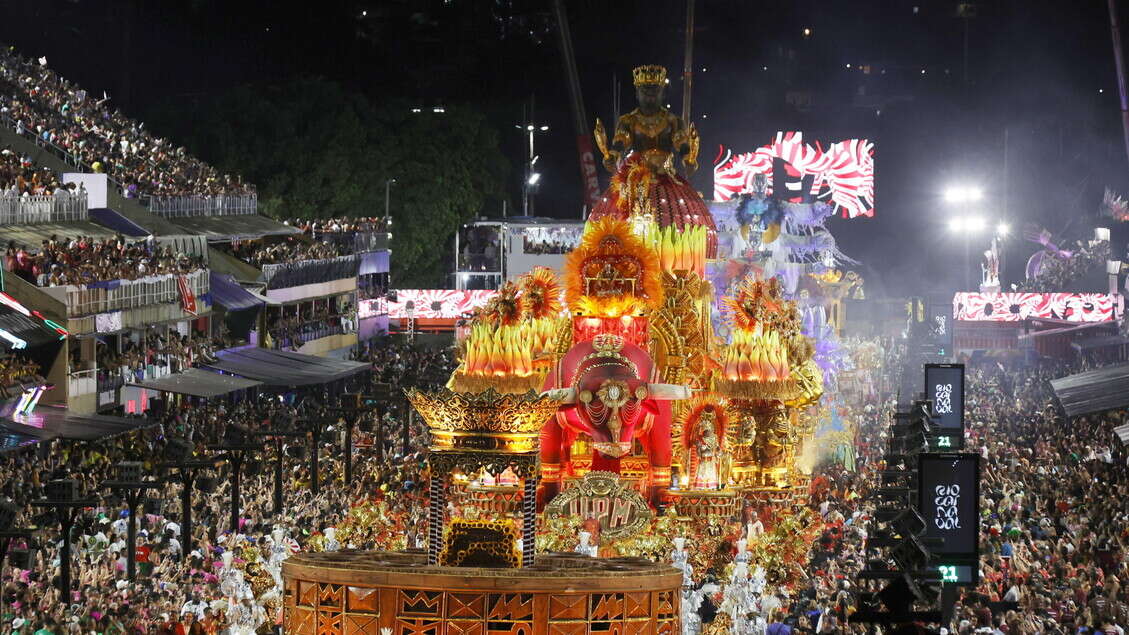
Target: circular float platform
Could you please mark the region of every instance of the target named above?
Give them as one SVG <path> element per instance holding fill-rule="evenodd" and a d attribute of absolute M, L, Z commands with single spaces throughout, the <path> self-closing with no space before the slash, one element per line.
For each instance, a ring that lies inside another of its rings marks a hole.
<path fill-rule="evenodd" d="M 590 633 L 659 634 L 680 634 L 680 592 L 682 573 L 670 566 L 632 558 L 591 558 L 575 554 L 542 554 L 535 565 L 521 569 L 428 566 L 424 552 L 346 551 L 296 554 L 282 564 L 285 592 L 284 633 L 296 635 L 417 634 L 440 635 L 466 634 L 481 635 L 586 635 Z"/>

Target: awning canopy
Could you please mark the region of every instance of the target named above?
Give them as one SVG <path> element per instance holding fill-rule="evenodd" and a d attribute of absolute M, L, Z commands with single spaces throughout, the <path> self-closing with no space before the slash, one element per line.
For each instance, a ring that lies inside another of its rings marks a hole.
<path fill-rule="evenodd" d="M 1129 423 L 1121 426 L 1115 427 L 1113 431 L 1118 438 L 1121 442 L 1123 444 L 1129 443 Z"/>
<path fill-rule="evenodd" d="M 265 303 L 254 294 L 245 289 L 229 274 L 220 274 L 213 271 L 210 275 L 210 292 L 214 304 L 219 304 L 229 311 L 235 311 L 260 307 Z"/>
<path fill-rule="evenodd" d="M 302 230 L 256 214 L 235 214 L 237 215 L 180 217 L 168 219 L 186 232 L 202 234 L 210 241 L 237 239 L 252 239 L 272 235 L 300 234 Z"/>
<path fill-rule="evenodd" d="M 270 386 L 304 386 L 322 384 L 341 379 L 366 371 L 370 366 L 366 363 L 320 357 L 285 351 L 269 350 L 258 347 L 217 352 L 219 360 L 207 365 L 212 368 L 258 381 Z"/>
<path fill-rule="evenodd" d="M 1120 364 L 1056 379 L 1050 382 L 1058 401 L 1069 418 L 1095 412 L 1100 412 L 1129 406 L 1129 364 Z"/>
<path fill-rule="evenodd" d="M 1129 338 L 1119 335 L 1110 335 L 1108 336 L 1091 338 L 1075 342 L 1071 344 L 1072 348 L 1081 351 L 1085 351 L 1102 348 L 1129 345 Z"/>
<path fill-rule="evenodd" d="M 48 406 L 38 406 L 31 415 L 11 414 L 0 420 L 0 450 L 7 446 L 7 436 L 16 444 L 22 437 L 25 442 L 18 445 L 60 438 L 58 439 L 89 441 L 111 437 L 156 425 L 154 421 L 148 419 L 102 415 L 83 415 L 68 413 L 66 409 Z"/>
<path fill-rule="evenodd" d="M 32 348 L 40 345 L 60 341 L 60 333 L 49 327 L 40 319 L 33 317 L 29 317 L 5 304 L 0 304 L 0 332 L 0 350 L 8 350 Z"/>
<path fill-rule="evenodd" d="M 206 398 L 212 398 L 228 394 L 240 390 L 261 386 L 263 382 L 197 368 L 191 368 L 181 372 L 158 378 L 129 383 L 129 385 L 160 391 Z"/>
<path fill-rule="evenodd" d="M 38 251 L 43 240 L 49 240 L 53 235 L 61 240 L 65 238 L 75 238 L 79 236 L 88 236 L 98 239 L 115 237 L 115 231 L 90 221 L 68 221 L 66 222 L 8 225 L 0 226 L 0 233 L 6 241 L 10 241 L 27 246 L 31 251 Z"/>

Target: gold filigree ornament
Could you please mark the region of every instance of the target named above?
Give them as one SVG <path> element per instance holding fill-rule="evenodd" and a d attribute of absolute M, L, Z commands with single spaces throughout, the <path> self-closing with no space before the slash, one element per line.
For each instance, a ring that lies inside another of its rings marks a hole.
<path fill-rule="evenodd" d="M 501 394 L 491 389 L 481 393 L 461 393 L 443 389 L 427 393 L 413 389 L 406 391 L 407 398 L 429 427 L 431 436 L 430 461 L 433 469 L 440 473 L 459 471 L 469 473 L 484 469 L 495 475 L 510 467 L 522 478 L 535 472 L 541 427 L 556 411 L 562 401 L 553 395 L 543 395 L 530 391 L 521 395 Z"/>
<path fill-rule="evenodd" d="M 591 471 L 574 485 L 558 495 L 545 507 L 545 520 L 563 517 L 580 517 L 583 521 L 592 518 L 599 522 L 601 540 L 615 541 L 636 534 L 649 524 L 655 514 L 639 492 L 633 489 L 616 474 L 603 471 Z"/>
<path fill-rule="evenodd" d="M 521 555 L 517 548 L 518 532 L 512 520 L 475 520 L 461 518 L 452 520 L 445 530 L 444 545 L 439 555 L 440 566 L 500 568 L 518 568 L 521 563 Z"/>

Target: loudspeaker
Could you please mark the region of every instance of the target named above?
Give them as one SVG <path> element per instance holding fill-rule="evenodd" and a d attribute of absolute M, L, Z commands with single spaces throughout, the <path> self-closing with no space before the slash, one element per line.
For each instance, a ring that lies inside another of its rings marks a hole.
<path fill-rule="evenodd" d="M 202 493 L 208 494 L 212 493 L 216 489 L 217 483 L 216 479 L 214 477 L 206 476 L 202 476 L 195 479 L 196 489 Z"/>
<path fill-rule="evenodd" d="M 116 474 L 117 480 L 131 482 L 137 482 L 141 480 L 143 463 L 136 461 L 125 461 L 117 464 Z"/>
<path fill-rule="evenodd" d="M 78 499 L 78 482 L 73 479 L 56 479 L 48 482 L 45 489 L 46 495 L 49 500 L 68 502 L 74 501 Z"/>
<path fill-rule="evenodd" d="M 15 568 L 27 570 L 32 569 L 35 562 L 35 557 L 34 550 L 30 549 L 11 549 L 8 554 L 8 561 L 9 565 Z"/>
<path fill-rule="evenodd" d="M 19 507 L 13 503 L 6 501 L 0 502 L 0 530 L 7 530 L 11 528 L 19 512 Z"/>
<path fill-rule="evenodd" d="M 165 460 L 172 462 L 177 462 L 183 460 L 192 454 L 193 447 L 191 443 L 184 439 L 172 437 L 174 438 L 168 438 L 163 453 Z"/>

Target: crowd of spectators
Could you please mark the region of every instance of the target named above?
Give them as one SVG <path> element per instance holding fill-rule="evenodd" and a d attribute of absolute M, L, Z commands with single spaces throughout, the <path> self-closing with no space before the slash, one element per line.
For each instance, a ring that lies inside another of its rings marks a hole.
<path fill-rule="evenodd" d="M 115 465 L 124 460 L 142 460 L 146 475 L 157 475 L 169 438 L 186 439 L 200 456 L 232 428 L 251 433 L 269 426 L 292 425 L 296 418 L 329 415 L 330 397 L 314 394 L 286 401 L 264 399 L 233 404 L 195 403 L 173 408 L 159 418 L 159 425 L 111 439 L 84 443 L 58 442 L 45 453 L 29 448 L 0 455 L 0 496 L 14 502 L 21 510 L 14 525 L 43 527 L 30 562 L 5 563 L 2 579 L 0 619 L 12 633 L 221 633 L 235 632 L 234 620 L 243 618 L 222 587 L 222 553 L 233 550 L 240 560 L 259 547 L 266 558 L 274 529 L 279 528 L 301 549 L 324 529 L 339 524 L 353 502 L 384 496 L 391 511 L 412 519 L 412 526 L 422 525 L 426 462 L 419 448 L 426 447 L 426 433 L 418 426 L 411 431 L 408 454 L 402 453 L 399 434 L 388 434 L 379 460 L 372 443 L 359 443 L 353 486 L 345 486 L 342 476 L 342 428 L 331 429 L 322 450 L 320 495 L 311 494 L 309 462 L 295 458 L 287 463 L 285 511 L 271 516 L 273 483 L 270 473 L 244 474 L 238 540 L 231 537 L 228 526 L 230 491 L 224 467 L 217 475 L 215 491 L 193 495 L 194 526 L 191 536 L 185 535 L 180 524 L 179 481 L 162 484 L 163 505 L 138 516 L 138 581 L 132 584 L 126 580 L 126 517 L 121 502 L 108 496 L 79 514 L 74 534 L 73 598 L 60 597 L 60 542 L 54 520 L 28 504 L 43 496 L 49 479 L 74 478 L 88 495 L 110 493 L 100 484 L 115 477 Z M 389 360 L 390 368 L 374 367 L 378 376 L 404 377 L 403 363 L 418 369 L 450 366 L 449 354 L 382 342 L 366 351 L 383 351 L 372 359 Z M 404 410 L 392 407 L 384 416 L 383 427 L 364 427 L 398 432 Z M 281 622 L 281 613 L 258 613 L 256 618 L 263 631 Z"/>
<path fill-rule="evenodd" d="M 384 217 L 359 217 L 355 218 L 343 217 L 342 218 L 320 219 L 290 219 L 283 222 L 287 225 L 298 228 L 315 239 L 324 234 L 332 234 L 368 232 L 384 232 L 389 231 L 389 225 Z"/>
<path fill-rule="evenodd" d="M 30 158 L 19 155 L 10 148 L 4 148 L 0 153 L 0 191 L 6 196 L 41 195 L 52 195 L 59 189 L 72 190 L 78 189 L 72 184 L 64 187 L 60 182 L 56 173 L 47 167 L 37 168 Z"/>
<path fill-rule="evenodd" d="M 40 365 L 15 353 L 0 354 L 0 388 L 19 384 L 23 380 L 40 377 L 42 370 Z"/>
<path fill-rule="evenodd" d="M 169 274 L 188 274 L 205 267 L 201 257 L 174 252 L 171 246 L 157 247 L 149 240 L 130 241 L 119 234 L 111 238 L 97 238 L 89 236 L 63 237 L 53 236 L 42 241 L 37 249 L 9 241 L 6 248 L 4 268 L 33 284 L 43 287 L 86 284 L 114 280 L 135 280 L 151 276 Z"/>
<path fill-rule="evenodd" d="M 355 332 L 357 323 L 355 308 L 350 305 L 344 305 L 331 310 L 328 302 L 315 302 L 313 307 L 307 314 L 284 316 L 281 312 L 271 314 L 267 323 L 266 330 L 268 337 L 266 344 L 267 348 L 297 350 L 305 342 L 333 335 Z"/>
<path fill-rule="evenodd" d="M 328 259 L 346 255 L 351 252 L 334 244 L 323 242 L 307 242 L 303 240 L 288 239 L 280 242 L 269 243 L 263 240 L 243 241 L 234 241 L 231 246 L 231 252 L 236 258 L 258 267 L 266 265 L 292 263 L 313 260 Z"/>
<path fill-rule="evenodd" d="M 243 182 L 239 176 L 223 174 L 191 155 L 182 147 L 175 147 L 169 140 L 150 134 L 142 124 L 129 118 L 109 105 L 107 98 L 95 99 L 85 91 L 48 68 L 43 60 L 25 59 L 9 47 L 0 50 L 0 111 L 17 133 L 34 137 L 38 142 L 51 145 L 73 162 L 79 163 L 96 172 L 106 172 L 128 195 L 178 196 L 189 195 L 254 194 L 254 187 Z"/>
<path fill-rule="evenodd" d="M 100 383 L 119 382 L 142 379 L 149 373 L 154 376 L 162 376 L 183 371 L 192 367 L 216 361 L 216 352 L 241 343 L 229 335 L 225 328 L 219 336 L 214 337 L 198 332 L 182 335 L 172 331 L 165 333 L 152 328 L 135 340 L 127 338 L 122 341 L 120 352 L 99 340 L 95 358 Z M 80 369 L 80 363 L 72 362 L 72 369 Z"/>
<path fill-rule="evenodd" d="M 1076 365 L 1046 362 L 1023 367 L 972 366 L 968 376 L 969 450 L 982 453 L 982 583 L 959 600 L 951 630 L 958 633 L 1120 633 L 1129 621 L 1125 553 L 1129 464 L 1111 429 L 1125 420 L 1125 413 L 1107 413 L 1066 420 L 1051 406 L 1048 379 L 1079 370 Z M 191 539 L 181 535 L 174 504 L 140 518 L 146 563 L 139 584 L 125 583 L 121 510 L 107 503 L 84 512 L 80 521 L 76 594 L 68 608 L 48 586 L 58 578 L 57 543 L 35 551 L 36 567 L 4 569 L 5 621 L 21 620 L 13 632 L 30 633 L 41 628 L 105 632 L 190 630 L 195 619 L 211 632 L 223 631 L 229 617 L 217 575 L 222 552 L 233 548 L 226 534 L 229 493 L 222 483 L 212 495 L 194 497 L 198 524 Z M 849 623 L 858 599 L 856 574 L 877 552 L 867 549 L 868 529 L 874 511 L 870 491 L 877 486 L 898 380 L 896 370 L 905 347 L 887 341 L 881 348 L 880 367 L 850 393 L 839 413 L 856 427 L 853 460 L 830 459 L 818 466 L 812 480 L 810 506 L 818 516 L 819 534 L 809 552 L 804 580 L 794 588 L 777 591 L 763 627 L 778 634 L 870 632 L 862 625 Z M 317 530 L 340 523 L 350 503 L 392 491 L 385 500 L 401 514 L 420 514 L 427 476 L 423 452 L 426 430 L 412 429 L 406 457 L 395 435 L 383 435 L 383 458 L 364 460 L 351 490 L 338 477 L 342 430 L 327 436 L 321 494 L 314 497 L 306 486 L 310 477 L 303 460 L 287 466 L 287 511 L 270 518 L 270 475 L 252 475 L 245 486 L 241 528 L 246 546 L 264 546 L 273 528 L 281 526 L 300 548 L 307 545 Z M 46 454 L 26 450 L 0 457 L 6 478 L 0 492 L 22 505 L 41 494 L 47 479 L 64 476 L 80 479 L 87 491 L 96 491 L 118 460 L 140 458 L 154 464 L 169 436 L 188 438 L 199 447 L 219 439 L 232 424 L 250 430 L 286 421 L 329 400 L 309 397 L 295 404 L 266 399 L 251 403 L 178 408 L 163 417 L 159 428 L 91 445 L 61 446 Z M 454 363 L 448 351 L 395 344 L 379 338 L 358 347 L 352 357 L 372 363 L 375 382 L 389 383 L 395 396 L 405 387 L 442 385 Z M 391 409 L 385 416 L 383 430 L 400 430 L 403 410 Z M 20 522 L 45 521 L 27 508 Z M 179 486 L 172 484 L 164 495 L 172 501 Z M 178 556 L 182 548 L 190 553 L 183 563 Z"/>

